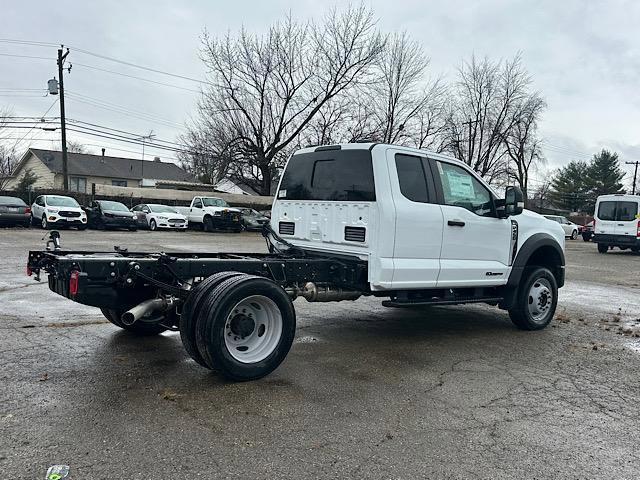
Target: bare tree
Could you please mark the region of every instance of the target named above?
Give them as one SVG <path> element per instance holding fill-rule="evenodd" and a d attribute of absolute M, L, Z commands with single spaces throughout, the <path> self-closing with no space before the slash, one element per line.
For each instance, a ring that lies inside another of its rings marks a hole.
<path fill-rule="evenodd" d="M 198 116 L 182 139 L 190 148 L 197 151 L 200 146 L 192 142 L 194 135 L 199 138 L 206 136 L 215 140 L 216 144 L 204 152 L 226 153 L 217 157 L 232 178 L 241 180 L 262 194 L 269 195 L 272 181 L 285 160 L 286 152 L 326 104 L 346 91 L 371 80 L 374 65 L 383 50 L 385 39 L 377 30 L 372 12 L 363 6 L 347 9 L 341 13 L 333 9 L 320 23 L 299 23 L 289 17 L 271 27 L 265 36 L 255 36 L 242 29 L 238 35 L 214 38 L 205 33 L 203 37 L 202 59 L 208 70 L 209 86 L 205 87 L 198 108 Z"/>
<path fill-rule="evenodd" d="M 4 190 L 7 186 L 10 180 L 10 177 L 18 161 L 18 158 L 14 148 L 10 148 L 4 145 L 0 144 L 0 190 Z M 0 109 L 0 138 L 2 133 L 6 126 L 6 119 L 12 115 L 11 109 Z"/>
<path fill-rule="evenodd" d="M 526 96 L 531 79 L 521 64 L 521 59 L 519 55 L 509 61 L 493 62 L 486 58 L 480 61 L 473 56 L 469 62 L 464 62 L 458 73 L 458 80 L 455 87 L 451 110 L 447 124 L 447 150 L 490 181 L 495 181 L 505 170 L 505 158 L 506 152 L 504 139 L 510 132 L 517 120 L 516 110 Z"/>
<path fill-rule="evenodd" d="M 84 154 L 89 153 L 89 152 L 86 146 L 80 142 L 76 141 L 70 141 L 67 141 L 67 151 L 70 153 L 77 153 Z"/>
<path fill-rule="evenodd" d="M 516 182 L 523 192 L 526 204 L 528 201 L 529 180 L 531 171 L 544 161 L 540 140 L 537 135 L 537 123 L 543 111 L 546 107 L 546 103 L 537 93 L 533 93 L 522 101 L 516 110 L 514 124 L 504 138 L 505 145 L 509 159 L 507 174 L 508 179 Z"/>

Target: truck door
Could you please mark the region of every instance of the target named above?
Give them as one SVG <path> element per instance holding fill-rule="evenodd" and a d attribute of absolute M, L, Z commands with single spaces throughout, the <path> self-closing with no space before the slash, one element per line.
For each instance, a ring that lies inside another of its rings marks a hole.
<path fill-rule="evenodd" d="M 432 163 L 435 177 L 441 198 L 443 217 L 443 238 L 440 262 L 441 269 L 437 287 L 452 287 L 470 285 L 482 286 L 501 285 L 507 282 L 510 267 L 512 230 L 511 219 L 497 218 L 493 194 L 475 175 L 460 165 L 439 160 Z"/>
<path fill-rule="evenodd" d="M 203 205 L 201 198 L 197 197 L 193 199 L 190 211 L 188 221 L 202 224 L 204 216 Z"/>
<path fill-rule="evenodd" d="M 391 192 L 396 211 L 395 240 L 393 259 L 393 267 L 392 288 L 432 288 L 436 286 L 440 269 L 440 253 L 442 244 L 443 220 L 441 207 L 437 202 L 436 191 L 428 160 L 425 156 L 411 155 L 391 149 L 387 151 L 387 163 L 390 175 Z"/>

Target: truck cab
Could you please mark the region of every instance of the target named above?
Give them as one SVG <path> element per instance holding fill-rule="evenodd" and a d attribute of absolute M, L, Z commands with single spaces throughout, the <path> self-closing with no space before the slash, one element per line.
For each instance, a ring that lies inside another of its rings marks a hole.
<path fill-rule="evenodd" d="M 238 232 L 242 230 L 241 215 L 240 210 L 230 207 L 226 201 L 217 197 L 211 197 L 197 196 L 192 199 L 188 214 L 188 221 L 190 225 L 198 225 L 206 231 L 213 231 L 217 229 L 229 229 Z"/>
<path fill-rule="evenodd" d="M 522 278 L 532 253 L 538 252 L 536 263 L 548 267 L 560 287 L 564 281 L 564 231 L 559 224 L 522 208 L 522 203 L 506 208 L 505 199 L 500 198 L 484 180 L 463 163 L 445 156 L 407 147 L 376 144 L 348 144 L 302 149 L 289 158 L 273 204 L 271 226 L 286 241 L 298 247 L 314 251 L 358 257 L 367 261 L 369 286 L 373 292 L 398 291 L 409 292 L 422 289 L 481 288 L 517 285 Z"/>

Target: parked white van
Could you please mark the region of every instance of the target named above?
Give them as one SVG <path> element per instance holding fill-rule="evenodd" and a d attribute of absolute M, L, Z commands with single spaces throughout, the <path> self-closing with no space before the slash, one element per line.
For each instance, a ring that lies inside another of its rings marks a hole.
<path fill-rule="evenodd" d="M 610 248 L 617 247 L 624 250 L 628 248 L 635 252 L 640 251 L 640 196 L 633 195 L 614 194 L 616 195 L 603 195 L 598 197 L 596 204 L 594 216 L 594 234 L 593 241 L 597 243 L 599 253 L 606 253 Z"/>

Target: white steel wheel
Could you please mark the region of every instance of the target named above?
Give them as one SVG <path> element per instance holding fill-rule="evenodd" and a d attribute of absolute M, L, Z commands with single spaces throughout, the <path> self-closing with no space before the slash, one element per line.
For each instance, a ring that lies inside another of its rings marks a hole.
<path fill-rule="evenodd" d="M 528 298 L 528 307 L 529 313 L 533 321 L 540 324 L 545 323 L 550 312 L 553 302 L 553 289 L 550 282 L 545 278 L 538 278 L 530 287 Z"/>
<path fill-rule="evenodd" d="M 279 345 L 283 330 L 283 322 L 281 312 L 277 305 L 272 299 L 262 295 L 253 295 L 243 299 L 232 308 L 225 322 L 224 335 L 225 346 L 232 357 L 239 362 L 248 364 L 260 362 L 269 356 Z"/>

